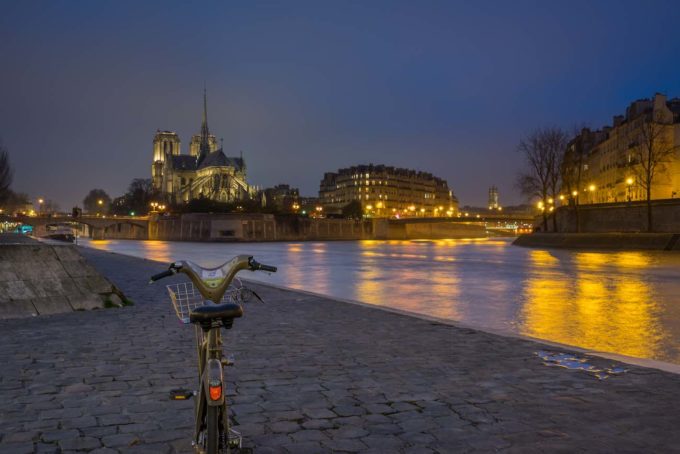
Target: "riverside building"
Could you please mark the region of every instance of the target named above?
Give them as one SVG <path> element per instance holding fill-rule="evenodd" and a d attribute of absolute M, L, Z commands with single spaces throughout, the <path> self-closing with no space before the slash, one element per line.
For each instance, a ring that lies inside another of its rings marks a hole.
<path fill-rule="evenodd" d="M 336 172 L 326 172 L 320 184 L 319 201 L 325 212 L 329 214 L 341 213 L 344 207 L 355 201 L 360 202 L 365 215 L 376 217 L 402 217 L 421 216 L 425 217 L 454 216 L 458 215 L 458 201 L 450 190 L 446 181 L 429 173 L 382 165 L 369 164 L 340 169 Z"/>
<path fill-rule="evenodd" d="M 614 116 L 612 125 L 595 131 L 585 128 L 567 145 L 562 175 L 564 197 L 582 204 L 597 203 L 608 203 L 647 200 L 643 164 L 639 161 L 646 156 L 650 141 L 656 154 L 660 157 L 651 186 L 651 199 L 668 199 L 680 196 L 680 98 L 667 100 L 665 95 L 657 94 L 651 99 L 643 99 L 632 102 L 627 109 L 625 115 Z"/>

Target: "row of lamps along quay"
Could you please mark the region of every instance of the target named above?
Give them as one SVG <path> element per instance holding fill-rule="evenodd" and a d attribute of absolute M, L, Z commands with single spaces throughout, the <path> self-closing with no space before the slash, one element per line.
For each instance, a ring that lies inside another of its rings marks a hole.
<path fill-rule="evenodd" d="M 537 208 L 542 211 L 548 210 L 550 212 L 554 211 L 555 206 L 555 202 L 552 198 L 548 198 L 547 201 L 549 207 L 545 206 L 543 201 L 539 201 L 537 204 Z M 634 179 L 631 177 L 626 178 L 627 194 L 627 198 L 629 202 L 631 199 L 630 192 L 631 188 L 634 183 Z M 594 193 L 597 188 L 594 184 L 590 184 L 588 187 L 584 188 L 584 192 Z M 577 197 L 579 193 L 576 189 L 570 194 L 573 198 Z M 562 203 L 565 199 L 565 195 L 558 195 L 559 199 Z"/>

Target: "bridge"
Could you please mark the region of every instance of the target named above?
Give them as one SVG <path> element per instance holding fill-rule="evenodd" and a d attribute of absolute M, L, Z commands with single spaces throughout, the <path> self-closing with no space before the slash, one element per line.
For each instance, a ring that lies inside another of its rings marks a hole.
<path fill-rule="evenodd" d="M 32 226 L 37 237 L 47 234 L 47 225 L 66 224 L 73 226 L 93 239 L 121 238 L 130 239 L 148 239 L 148 229 L 149 221 L 148 216 L 95 216 L 87 215 L 75 217 L 60 215 L 43 215 L 33 216 L 19 215 L 15 217 L 0 216 L 0 221 L 19 223 Z"/>
<path fill-rule="evenodd" d="M 427 223 L 467 223 L 471 222 L 498 223 L 514 224 L 515 223 L 533 223 L 534 217 L 530 214 L 509 214 L 494 212 L 496 213 L 471 213 L 467 216 L 453 217 L 408 217 L 397 219 L 391 218 L 388 222 L 397 224 L 402 223 L 408 224 Z"/>

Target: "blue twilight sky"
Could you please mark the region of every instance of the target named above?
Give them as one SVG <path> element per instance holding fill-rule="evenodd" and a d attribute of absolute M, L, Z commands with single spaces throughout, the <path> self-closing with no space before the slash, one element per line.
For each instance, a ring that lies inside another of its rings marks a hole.
<path fill-rule="evenodd" d="M 522 201 L 512 186 L 519 164 L 515 148 L 520 138 L 534 127 L 555 125 L 570 129 L 581 124 L 599 128 L 625 109 L 629 101 L 661 92 L 680 97 L 680 2 L 668 1 L 371 1 L 243 2 L 58 1 L 0 0 L 0 137 L 10 152 L 15 172 L 14 189 L 57 201 L 65 209 L 80 203 L 87 191 L 99 186 L 113 196 L 121 195 L 133 177 L 150 177 L 153 134 L 157 128 L 178 131 L 186 153 L 190 135 L 199 131 L 203 84 L 208 85 L 209 129 L 223 140 L 228 156 L 244 152 L 251 184 L 269 186 L 284 182 L 299 187 L 304 195 L 316 195 L 323 172 L 360 163 L 382 163 L 428 171 L 446 179 L 463 204 L 485 205 L 488 186 L 498 185 L 503 205 Z"/>

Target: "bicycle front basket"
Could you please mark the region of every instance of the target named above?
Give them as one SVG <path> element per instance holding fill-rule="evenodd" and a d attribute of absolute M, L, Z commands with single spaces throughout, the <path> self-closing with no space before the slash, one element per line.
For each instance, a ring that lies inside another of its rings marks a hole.
<path fill-rule="evenodd" d="M 189 316 L 191 311 L 198 307 L 203 306 L 205 302 L 202 296 L 197 290 L 191 282 L 185 282 L 183 283 L 173 284 L 165 286 L 168 290 L 173 306 L 178 317 L 182 323 L 187 324 L 189 323 Z"/>
<path fill-rule="evenodd" d="M 198 307 L 202 306 L 206 303 L 203 297 L 194 286 L 192 282 L 183 282 L 185 283 L 171 284 L 166 286 L 176 313 L 182 323 L 187 324 L 190 322 L 190 313 Z M 231 284 L 222 298 L 221 303 L 230 302 L 238 302 L 238 289 Z"/>

